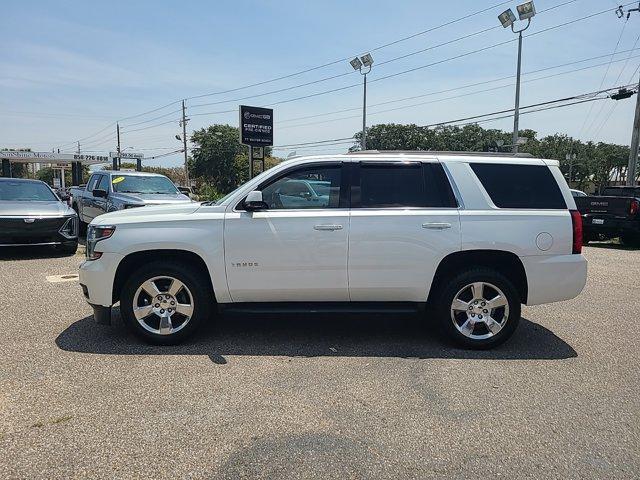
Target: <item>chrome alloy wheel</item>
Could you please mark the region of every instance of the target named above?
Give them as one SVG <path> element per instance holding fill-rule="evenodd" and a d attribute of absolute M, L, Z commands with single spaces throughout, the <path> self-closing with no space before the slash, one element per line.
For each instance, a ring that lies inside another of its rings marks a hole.
<path fill-rule="evenodd" d="M 456 329 L 465 336 L 474 340 L 480 340 L 490 338 L 498 334 L 507 323 L 509 315 L 509 304 L 506 296 L 499 288 L 492 284 L 485 282 L 475 282 L 460 289 L 455 296 L 451 305 L 451 318 Z"/>
<path fill-rule="evenodd" d="M 193 296 L 184 283 L 174 277 L 166 276 L 159 276 L 148 279 L 137 289 L 133 299 L 133 312 L 137 321 L 145 330 L 158 335 L 171 335 L 181 330 L 188 324 L 192 317 L 194 309 Z"/>

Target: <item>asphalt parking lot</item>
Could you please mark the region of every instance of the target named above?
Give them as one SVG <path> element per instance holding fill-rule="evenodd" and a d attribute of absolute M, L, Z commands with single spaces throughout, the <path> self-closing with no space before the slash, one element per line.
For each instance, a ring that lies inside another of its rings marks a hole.
<path fill-rule="evenodd" d="M 2 364 L 0 371 L 0 478 L 354 478 L 638 478 L 640 474 L 640 294 L 640 252 L 603 244 L 585 248 L 590 270 L 587 287 L 579 298 L 564 303 L 524 309 L 522 322 L 512 341 L 493 351 L 475 352 L 454 349 L 415 316 L 256 317 L 228 316 L 203 330 L 198 340 L 178 347 L 145 346 L 124 331 L 117 318 L 114 327 L 95 325 L 76 281 L 48 282 L 46 276 L 75 273 L 82 256 L 49 258 L 48 253 L 6 254 L 0 262 L 0 311 Z"/>

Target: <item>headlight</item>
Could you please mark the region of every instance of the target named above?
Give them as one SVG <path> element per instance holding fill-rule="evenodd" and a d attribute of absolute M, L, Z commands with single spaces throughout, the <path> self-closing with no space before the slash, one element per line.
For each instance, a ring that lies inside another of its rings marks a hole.
<path fill-rule="evenodd" d="M 75 214 L 74 216 L 68 218 L 61 228 L 59 229 L 59 233 L 63 236 L 68 239 L 73 239 L 77 237 L 78 227 L 78 218 Z"/>
<path fill-rule="evenodd" d="M 98 242 L 112 236 L 116 228 L 115 226 L 107 226 L 89 225 L 87 230 L 86 253 L 87 260 L 92 260 L 99 259 L 103 253 L 100 252 L 95 252 L 95 247 Z"/>

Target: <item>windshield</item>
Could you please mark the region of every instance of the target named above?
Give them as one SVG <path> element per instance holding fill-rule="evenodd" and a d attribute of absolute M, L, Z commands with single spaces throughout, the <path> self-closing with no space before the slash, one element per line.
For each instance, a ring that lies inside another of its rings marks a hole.
<path fill-rule="evenodd" d="M 145 176 L 121 175 L 112 177 L 112 187 L 114 192 L 148 194 L 174 194 L 179 193 L 176 187 L 168 178 L 159 176 Z"/>
<path fill-rule="evenodd" d="M 5 201 L 58 201 L 58 199 L 46 184 L 39 182 L 2 181 L 0 183 L 0 200 Z"/>

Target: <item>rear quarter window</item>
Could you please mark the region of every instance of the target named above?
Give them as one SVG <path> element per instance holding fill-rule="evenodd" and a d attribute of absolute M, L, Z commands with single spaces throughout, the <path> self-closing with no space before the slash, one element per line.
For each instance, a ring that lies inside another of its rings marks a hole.
<path fill-rule="evenodd" d="M 525 209 L 566 209 L 567 206 L 560 189 L 548 166 L 540 165 L 487 164 L 481 163 L 471 163 L 471 167 L 496 206 L 500 208 Z"/>

